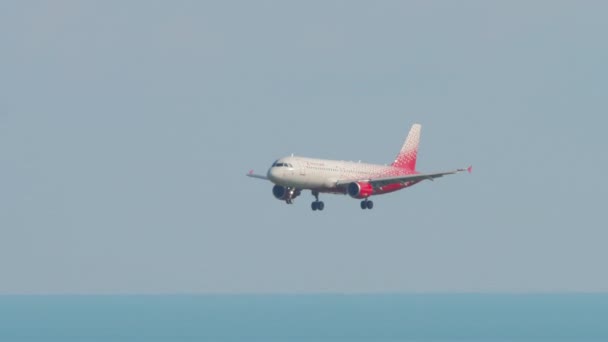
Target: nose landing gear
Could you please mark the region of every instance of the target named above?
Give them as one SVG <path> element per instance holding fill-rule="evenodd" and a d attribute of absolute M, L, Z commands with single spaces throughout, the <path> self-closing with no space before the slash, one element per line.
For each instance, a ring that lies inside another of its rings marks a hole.
<path fill-rule="evenodd" d="M 287 204 L 293 204 L 293 199 L 299 195 L 299 191 L 297 189 L 293 188 L 289 188 L 287 192 L 287 196 L 285 200 Z"/>

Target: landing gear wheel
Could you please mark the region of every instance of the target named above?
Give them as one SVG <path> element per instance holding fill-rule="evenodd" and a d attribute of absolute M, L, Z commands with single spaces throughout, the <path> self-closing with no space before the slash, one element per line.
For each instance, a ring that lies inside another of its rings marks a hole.
<path fill-rule="evenodd" d="M 315 201 L 311 203 L 311 207 L 313 211 L 320 210 L 318 211 L 322 211 L 324 208 L 324 203 L 321 201 L 319 201 L 319 192 L 317 191 L 312 191 L 312 195 L 315 197 Z"/>
<path fill-rule="evenodd" d="M 367 209 L 372 209 L 373 207 L 373 201 L 365 199 L 366 200 L 361 201 L 360 205 L 362 210 Z"/>
<path fill-rule="evenodd" d="M 324 202 L 320 201 L 315 201 L 311 203 L 311 207 L 313 211 L 320 210 L 318 211 L 322 211 L 324 208 Z"/>

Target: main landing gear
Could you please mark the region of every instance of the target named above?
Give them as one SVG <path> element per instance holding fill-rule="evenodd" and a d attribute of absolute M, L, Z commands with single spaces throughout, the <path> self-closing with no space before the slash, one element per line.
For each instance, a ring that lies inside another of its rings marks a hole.
<path fill-rule="evenodd" d="M 312 194 L 315 198 L 315 202 L 314 200 L 311 204 L 311 209 L 314 211 L 320 211 L 324 210 L 324 202 L 320 201 L 319 200 L 319 192 L 317 191 L 312 191 Z M 366 198 L 364 200 L 360 202 L 360 205 L 361 209 L 372 209 L 374 205 L 373 201 L 370 200 Z"/>
<path fill-rule="evenodd" d="M 321 211 L 324 209 L 324 202 L 320 201 L 319 200 L 319 192 L 315 191 L 312 192 L 312 193 L 315 198 L 315 201 L 311 203 L 311 209 L 314 211 L 318 210 Z"/>
<path fill-rule="evenodd" d="M 361 201 L 360 205 L 361 207 L 361 209 L 370 209 L 370 211 L 373 207 L 373 201 L 369 200 L 366 198 L 365 200 Z"/>

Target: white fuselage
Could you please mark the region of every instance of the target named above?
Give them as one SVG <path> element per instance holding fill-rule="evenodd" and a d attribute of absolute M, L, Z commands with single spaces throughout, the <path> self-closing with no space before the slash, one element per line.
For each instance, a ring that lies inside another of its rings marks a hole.
<path fill-rule="evenodd" d="M 361 199 L 360 205 L 361 209 L 372 209 L 374 204 L 368 197 L 389 193 L 403 189 L 419 183 L 425 180 L 431 180 L 441 177 L 465 171 L 471 172 L 472 167 L 441 172 L 427 173 L 416 172 L 416 165 L 421 128 L 421 124 L 413 124 L 398 154 L 390 166 L 364 163 L 290 156 L 276 160 L 269 169 L 266 176 L 257 174 L 251 169 L 247 176 L 259 179 L 269 180 L 275 184 L 272 188 L 272 193 L 275 198 L 289 204 L 305 190 L 310 190 L 315 199 L 311 204 L 311 210 L 316 211 L 322 211 L 325 207 L 324 202 L 319 199 L 320 193 L 327 193 L 346 194 L 353 198 Z"/>
<path fill-rule="evenodd" d="M 311 189 L 323 192 L 333 192 L 344 193 L 344 188 L 340 188 L 335 185 L 338 180 L 351 180 L 355 181 L 370 178 L 385 176 L 396 176 L 412 173 L 402 169 L 390 166 L 364 163 L 310 158 L 293 156 L 278 159 L 268 171 L 267 176 L 273 183 L 284 186 L 302 189 Z"/>

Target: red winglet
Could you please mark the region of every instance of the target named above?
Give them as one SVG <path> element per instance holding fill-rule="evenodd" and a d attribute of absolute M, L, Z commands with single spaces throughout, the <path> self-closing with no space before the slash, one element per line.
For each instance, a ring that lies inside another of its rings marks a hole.
<path fill-rule="evenodd" d="M 472 165 L 467 168 L 468 173 L 472 173 Z"/>

